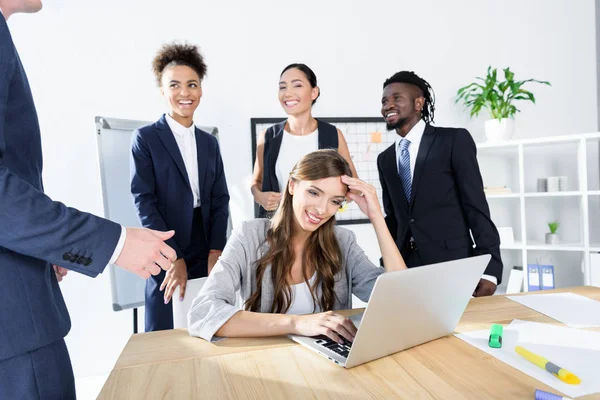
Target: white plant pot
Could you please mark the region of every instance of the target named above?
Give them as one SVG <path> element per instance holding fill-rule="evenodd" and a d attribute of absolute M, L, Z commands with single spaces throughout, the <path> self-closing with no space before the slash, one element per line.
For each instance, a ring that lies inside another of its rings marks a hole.
<path fill-rule="evenodd" d="M 546 238 L 546 244 L 550 245 L 554 245 L 559 243 L 559 239 L 557 234 L 550 233 L 546 233 L 545 240 Z"/>
<path fill-rule="evenodd" d="M 496 119 L 492 119 L 485 121 L 485 133 L 488 141 L 493 142 L 503 141 L 508 140 L 512 138 L 514 133 L 514 120 L 511 118 L 504 118 L 500 120 Z"/>

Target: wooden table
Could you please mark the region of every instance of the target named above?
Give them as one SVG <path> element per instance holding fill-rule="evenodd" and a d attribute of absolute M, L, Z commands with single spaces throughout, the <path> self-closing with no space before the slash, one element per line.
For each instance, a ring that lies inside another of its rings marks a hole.
<path fill-rule="evenodd" d="M 284 337 L 252 339 L 226 339 L 213 345 L 201 339 L 190 337 L 185 329 L 133 335 L 123 351 L 101 392 L 99 399 L 304 399 L 308 398 L 357 399 L 533 399 L 535 388 L 557 393 L 555 390 L 451 335 L 347 370 Z M 471 299 L 456 329 L 458 333 L 489 328 L 491 323 L 509 324 L 513 319 L 517 319 L 563 325 L 557 321 L 502 296 Z M 600 301 L 600 287 L 577 287 L 543 292 L 572 292 Z M 580 398 L 582 399 L 600 399 L 600 393 Z M 350 310 L 348 315 L 361 310 Z"/>

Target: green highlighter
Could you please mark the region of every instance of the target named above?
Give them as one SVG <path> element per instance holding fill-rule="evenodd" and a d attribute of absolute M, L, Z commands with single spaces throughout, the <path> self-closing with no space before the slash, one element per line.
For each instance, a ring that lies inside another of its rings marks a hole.
<path fill-rule="evenodd" d="M 490 334 L 488 343 L 489 347 L 496 348 L 500 348 L 502 347 L 502 343 L 503 325 L 499 324 L 492 324 L 490 331 Z"/>

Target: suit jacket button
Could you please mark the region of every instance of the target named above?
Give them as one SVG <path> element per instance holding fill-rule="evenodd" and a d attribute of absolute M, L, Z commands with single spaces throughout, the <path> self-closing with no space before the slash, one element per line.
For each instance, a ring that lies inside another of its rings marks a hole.
<path fill-rule="evenodd" d="M 84 263 L 86 260 L 86 258 L 82 256 L 81 256 L 77 258 L 76 263 L 79 264 L 84 264 Z"/>
<path fill-rule="evenodd" d="M 410 225 L 411 224 L 415 223 L 415 219 L 411 218 L 409 221 Z"/>
<path fill-rule="evenodd" d="M 87 266 L 91 264 L 92 263 L 92 259 L 90 258 L 86 258 L 83 264 L 83 265 Z"/>
<path fill-rule="evenodd" d="M 79 256 L 75 254 L 72 254 L 69 260 L 71 262 L 75 263 L 77 260 Z"/>
<path fill-rule="evenodd" d="M 72 254 L 68 252 L 63 254 L 63 260 L 68 261 L 72 256 Z"/>

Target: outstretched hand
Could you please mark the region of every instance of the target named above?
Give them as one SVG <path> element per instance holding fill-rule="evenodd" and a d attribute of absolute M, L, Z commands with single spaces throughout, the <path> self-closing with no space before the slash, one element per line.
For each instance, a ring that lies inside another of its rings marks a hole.
<path fill-rule="evenodd" d="M 162 269 L 166 271 L 170 268 L 172 262 L 177 259 L 176 251 L 163 242 L 169 239 L 174 235 L 174 231 L 163 232 L 142 228 L 126 228 L 126 236 L 123 248 L 115 263 L 116 265 L 145 279 L 149 278 L 152 275 L 158 275 Z"/>

